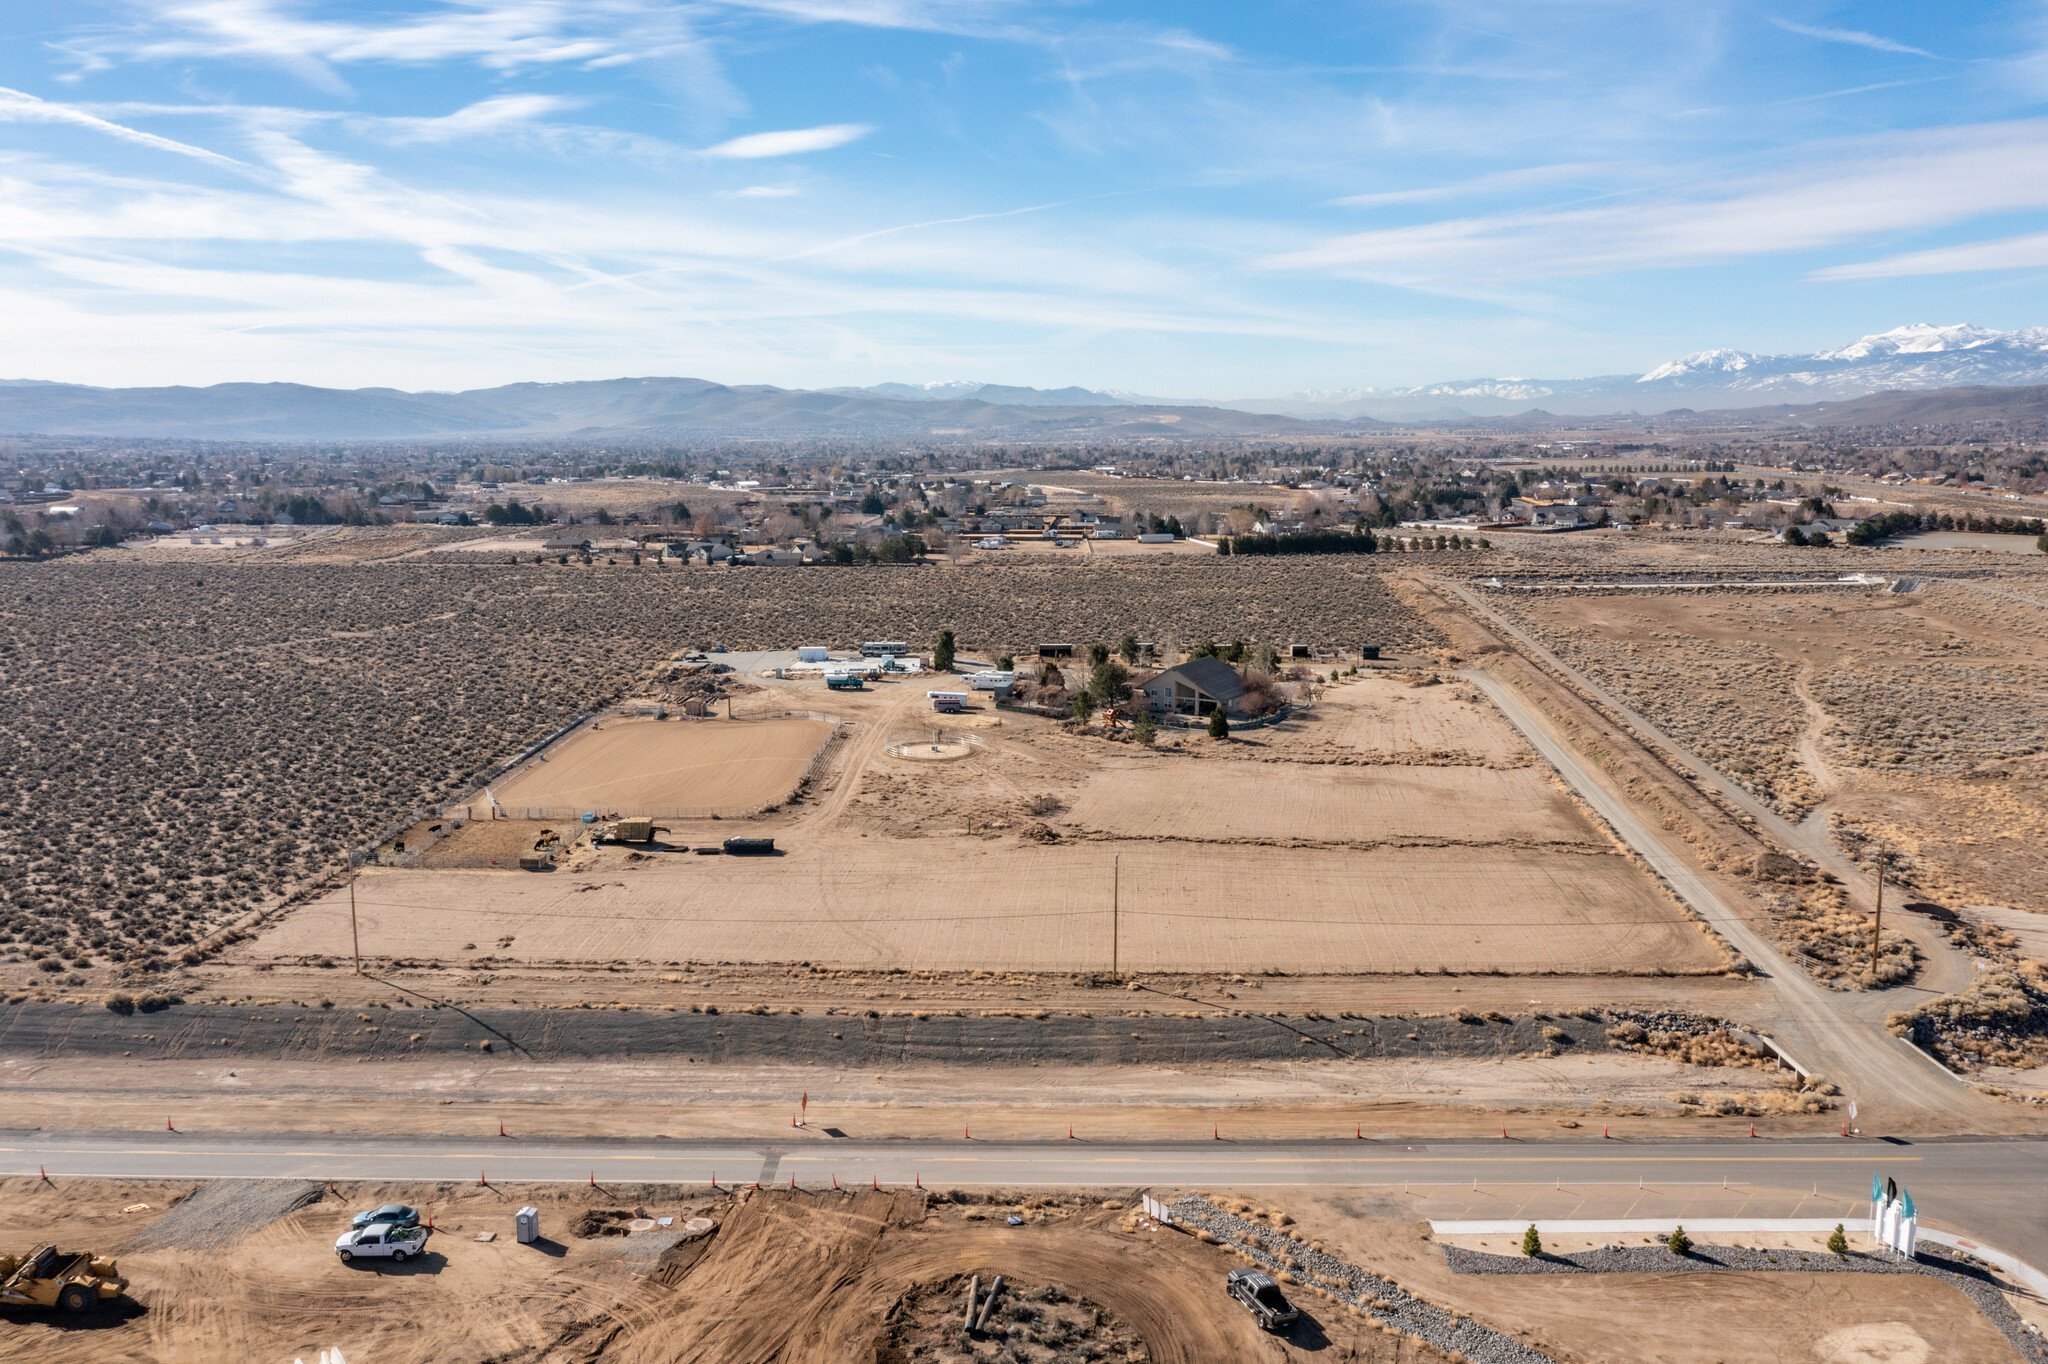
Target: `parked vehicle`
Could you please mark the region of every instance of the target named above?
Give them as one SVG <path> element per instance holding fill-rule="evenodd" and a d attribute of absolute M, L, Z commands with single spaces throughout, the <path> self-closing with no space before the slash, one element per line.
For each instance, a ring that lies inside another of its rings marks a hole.
<path fill-rule="evenodd" d="M 38 1247 L 26 1257 L 0 1256 L 0 1305 L 57 1307 L 70 1314 L 84 1313 L 101 1301 L 119 1298 L 129 1282 L 118 1274 L 116 1261 L 87 1252 L 63 1252 L 53 1244 Z"/>
<path fill-rule="evenodd" d="M 1290 1324 L 1298 1318 L 1300 1312 L 1285 1297 L 1277 1281 L 1263 1272 L 1240 1268 L 1229 1271 L 1226 1280 L 1226 1291 L 1249 1310 L 1263 1330 L 1273 1331 Z"/>
<path fill-rule="evenodd" d="M 373 1223 L 367 1226 L 346 1232 L 335 1242 L 335 1251 L 342 1262 L 350 1262 L 357 1258 L 389 1258 L 395 1263 L 402 1263 L 422 1251 L 430 1234 L 428 1228 L 417 1226 L 400 1228 L 387 1223 Z"/>
<path fill-rule="evenodd" d="M 421 1220 L 418 1210 L 408 1205 L 392 1204 L 356 1214 L 351 1223 L 352 1229 L 360 1229 L 379 1222 L 402 1228 L 417 1226 Z"/>
<path fill-rule="evenodd" d="M 860 676 L 849 674 L 827 674 L 825 681 L 828 689 L 837 690 L 864 690 L 864 681 Z"/>

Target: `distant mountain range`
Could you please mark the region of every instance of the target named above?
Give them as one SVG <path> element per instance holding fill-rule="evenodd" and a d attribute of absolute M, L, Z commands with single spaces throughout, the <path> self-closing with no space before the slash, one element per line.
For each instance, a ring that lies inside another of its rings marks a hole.
<path fill-rule="evenodd" d="M 1391 422 L 1446 421 L 1525 414 L 1571 416 L 1753 408 L 1838 402 L 1884 392 L 2048 385 L 2048 327 L 2002 332 L 1973 326 L 1913 324 L 1814 354 L 1768 356 L 1727 349 L 1698 351 L 1641 373 L 1573 379 L 1484 378 L 1402 388 L 1302 392 L 1279 397 L 1214 401 L 1174 399 L 1075 387 L 1049 390 L 961 381 L 810 390 L 724 385 L 692 378 L 645 378 L 547 384 L 531 383 L 453 393 L 235 383 L 214 386 L 114 389 L 31 380 L 0 380 L 0 432 L 23 434 L 342 440 L 442 437 L 582 437 L 635 433 L 652 438 L 718 435 L 975 436 L 1039 439 L 1280 435 Z"/>
<path fill-rule="evenodd" d="M 547 384 L 531 383 L 454 393 L 410 392 L 385 388 L 342 390 L 281 383 L 123 389 L 0 380 L 0 433 L 233 439 L 390 440 L 421 438 L 568 438 L 637 435 L 652 439 L 715 436 L 978 436 L 1050 439 L 1283 434 L 1321 429 L 1301 419 L 1210 407 L 1131 404 L 1118 399 L 1073 404 L 1009 403 L 953 397 L 918 400 L 867 394 L 724 385 L 692 378 L 640 378 Z"/>

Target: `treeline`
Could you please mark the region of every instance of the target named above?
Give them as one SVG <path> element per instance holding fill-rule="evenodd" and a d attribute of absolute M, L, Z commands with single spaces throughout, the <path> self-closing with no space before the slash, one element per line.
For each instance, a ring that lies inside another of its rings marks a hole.
<path fill-rule="evenodd" d="M 539 508 L 526 506 L 515 500 L 503 506 L 494 501 L 485 507 L 483 515 L 485 521 L 494 526 L 510 525 L 517 526 L 527 526 L 551 524 L 555 518 Z"/>
<path fill-rule="evenodd" d="M 1319 531 L 1279 535 L 1265 534 L 1222 537 L 1218 543 L 1220 553 L 1241 555 L 1352 554 L 1388 553 L 1421 550 L 1457 550 L 1490 548 L 1490 541 L 1461 535 L 1443 534 L 1412 536 L 1376 535 L 1370 532 Z"/>
<path fill-rule="evenodd" d="M 1376 535 L 1349 532 L 1313 531 L 1288 534 L 1252 534 L 1222 537 L 1219 541 L 1220 553 L 1237 555 L 1337 554 L 1344 553 L 1369 554 L 1377 552 L 1379 545 Z"/>
<path fill-rule="evenodd" d="M 1979 517 L 1971 513 L 1958 518 L 1951 513 L 1926 514 L 1910 511 L 1897 511 L 1864 520 L 1845 532 L 1844 538 L 1850 545 L 1867 546 L 1900 535 L 1934 530 L 2042 536 L 2048 529 L 2039 518 Z"/>
<path fill-rule="evenodd" d="M 913 533 L 883 538 L 874 546 L 845 541 L 834 542 L 823 547 L 823 562 L 841 565 L 886 563 L 893 564 L 917 562 L 927 553 L 927 546 L 922 536 Z"/>

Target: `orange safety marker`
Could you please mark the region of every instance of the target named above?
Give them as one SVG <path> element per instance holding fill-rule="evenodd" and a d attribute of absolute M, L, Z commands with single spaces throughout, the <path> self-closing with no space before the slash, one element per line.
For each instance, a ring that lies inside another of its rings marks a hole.
<path fill-rule="evenodd" d="M 1508 1135 L 1507 1133 L 1507 1129 L 1504 1125 L 1501 1130 L 1501 1139 L 1506 1140 Z"/>
<path fill-rule="evenodd" d="M 832 1187 L 835 1191 L 839 1189 L 839 1186 L 836 1179 L 836 1173 L 831 1176 Z"/>
<path fill-rule="evenodd" d="M 507 1135 L 504 1124 L 501 1120 L 499 1135 L 502 1137 Z"/>
<path fill-rule="evenodd" d="M 1752 1139 L 1756 1137 L 1756 1132 L 1754 1123 L 1751 1123 L 1749 1131 L 1749 1135 Z"/>
<path fill-rule="evenodd" d="M 1072 1125 L 1070 1123 L 1068 1134 L 1068 1139 L 1074 1139 L 1074 1130 Z"/>
<path fill-rule="evenodd" d="M 791 1191 L 796 1191 L 797 1187 L 796 1177 L 792 1174 L 790 1181 L 790 1185 Z"/>
<path fill-rule="evenodd" d="M 166 1122 L 166 1131 L 174 1131 L 176 1130 L 171 1119 L 167 1117 Z"/>
<path fill-rule="evenodd" d="M 1611 1139 L 1611 1133 L 1608 1127 L 1603 1126 L 1603 1139 Z"/>
<path fill-rule="evenodd" d="M 963 1140 L 971 1140 L 971 1132 L 967 1126 L 963 1125 Z"/>
<path fill-rule="evenodd" d="M 1355 1128 L 1355 1138 L 1362 1140 L 1362 1125 Z"/>
<path fill-rule="evenodd" d="M 39 1165 L 39 1175 L 42 1181 L 46 1183 L 50 1183 L 46 1170 L 43 1166 Z"/>
<path fill-rule="evenodd" d="M 592 1170 L 590 1174 L 590 1184 L 592 1187 L 596 1187 L 594 1175 L 594 1170 Z"/>
<path fill-rule="evenodd" d="M 481 1187 L 487 1187 L 487 1179 L 483 1171 L 480 1168 L 479 1185 Z"/>
<path fill-rule="evenodd" d="M 921 1190 L 921 1174 L 915 1174 L 914 1179 L 915 1187 Z"/>
<path fill-rule="evenodd" d="M 873 1189 L 877 1190 L 879 1189 L 878 1178 L 871 1176 L 871 1185 Z"/>
<path fill-rule="evenodd" d="M 1212 1125 L 1212 1139 L 1220 1140 L 1220 1129 Z"/>

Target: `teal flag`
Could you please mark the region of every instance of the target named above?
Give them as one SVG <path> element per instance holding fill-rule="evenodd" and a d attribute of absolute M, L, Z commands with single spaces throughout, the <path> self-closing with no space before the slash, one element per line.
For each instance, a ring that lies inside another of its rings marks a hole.
<path fill-rule="evenodd" d="M 1884 1200 L 1884 1194 L 1881 1176 L 1873 1171 L 1873 1178 L 1871 1196 L 1872 1204 L 1882 1204 Z"/>
<path fill-rule="evenodd" d="M 1902 1218 L 1913 1218 L 1916 1214 L 1916 1210 L 1909 1191 L 1901 1191 Z"/>

